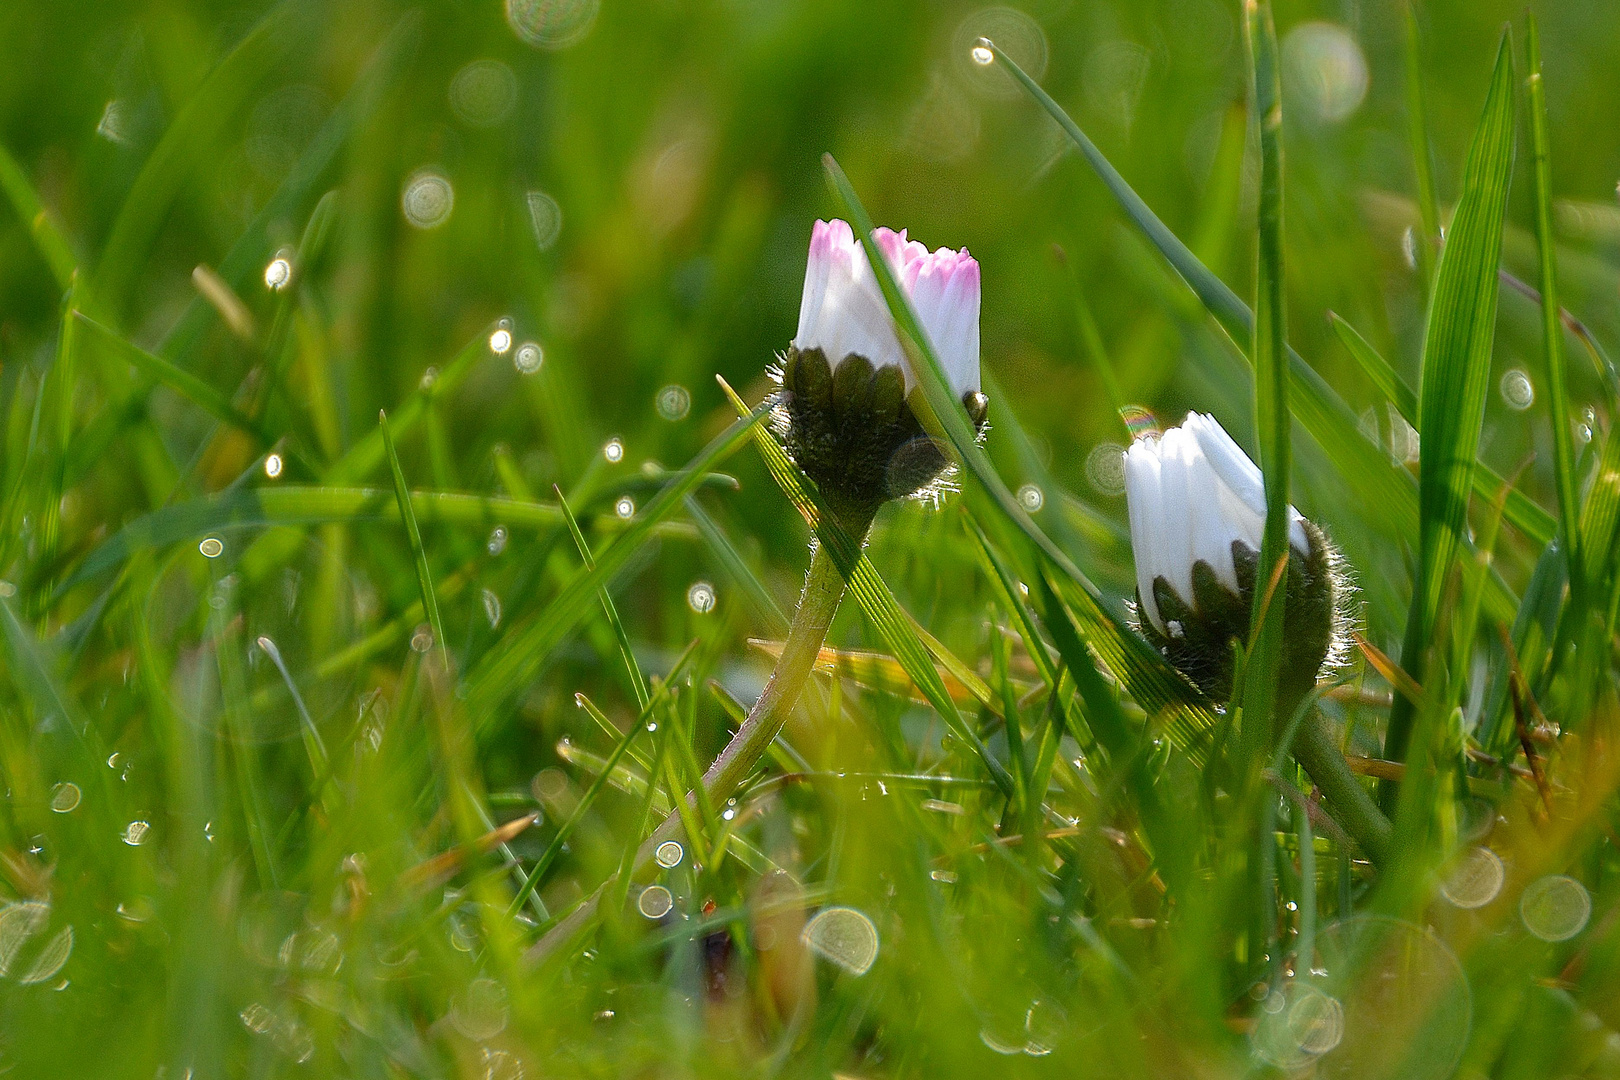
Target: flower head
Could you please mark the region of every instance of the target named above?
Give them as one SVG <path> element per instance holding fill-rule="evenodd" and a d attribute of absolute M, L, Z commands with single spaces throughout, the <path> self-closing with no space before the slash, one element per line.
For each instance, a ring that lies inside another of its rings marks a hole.
<path fill-rule="evenodd" d="M 945 456 L 923 432 L 905 400 L 918 381 L 901 344 L 873 268 L 848 223 L 816 221 L 812 234 L 797 332 L 781 366 L 783 429 L 789 451 L 829 498 L 851 507 L 873 509 L 885 499 L 911 495 L 934 481 L 946 467 Z M 976 424 L 982 427 L 987 403 L 979 390 L 979 337 L 980 281 L 978 264 L 965 250 L 929 249 L 900 232 L 879 228 L 874 236 L 937 354 L 953 391 L 960 396 Z"/>
<path fill-rule="evenodd" d="M 1124 474 L 1137 576 L 1137 604 L 1142 632 L 1180 669 L 1209 694 L 1223 698 L 1230 691 L 1233 672 L 1231 641 L 1246 640 L 1266 515 L 1262 472 L 1211 416 L 1191 412 L 1180 427 L 1137 439 L 1125 453 Z M 1307 691 L 1333 650 L 1339 626 L 1338 602 L 1344 587 L 1337 570 L 1338 557 L 1318 528 L 1289 506 L 1289 558 L 1284 616 L 1286 627 L 1282 673 L 1296 694 Z"/>

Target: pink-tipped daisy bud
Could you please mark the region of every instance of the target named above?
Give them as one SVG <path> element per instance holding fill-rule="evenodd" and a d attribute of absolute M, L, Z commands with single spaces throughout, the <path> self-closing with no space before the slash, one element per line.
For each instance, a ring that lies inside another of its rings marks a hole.
<path fill-rule="evenodd" d="M 1211 416 L 1191 413 L 1178 428 L 1138 438 L 1125 453 L 1124 474 L 1138 587 L 1136 600 L 1139 629 L 1172 664 L 1212 697 L 1223 700 L 1230 695 L 1234 673 L 1233 641 L 1246 642 L 1257 577 L 1257 568 L 1267 512 L 1261 471 Z M 1310 690 L 1325 666 L 1342 649 L 1340 607 L 1345 585 L 1338 569 L 1339 557 L 1322 532 L 1289 506 L 1289 561 L 1286 577 L 1285 633 L 1279 672 L 1279 702 L 1294 701 Z"/>
<path fill-rule="evenodd" d="M 938 480 L 948 464 L 944 453 L 923 430 L 906 400 L 918 382 L 904 353 L 872 266 L 848 223 L 816 221 L 812 235 L 797 333 L 781 361 L 778 417 L 786 448 L 839 512 L 870 515 L 884 500 L 913 495 Z M 881 227 L 875 237 L 936 351 L 954 393 L 959 395 L 976 426 L 983 430 L 988 402 L 979 389 L 979 266 L 965 251 L 934 250 Z"/>

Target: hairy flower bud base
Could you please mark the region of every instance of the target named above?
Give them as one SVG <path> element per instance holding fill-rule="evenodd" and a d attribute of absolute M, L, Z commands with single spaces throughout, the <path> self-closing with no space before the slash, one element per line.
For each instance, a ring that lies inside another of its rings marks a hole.
<path fill-rule="evenodd" d="M 779 413 L 784 443 L 793 459 L 815 483 L 837 513 L 871 513 L 886 500 L 912 496 L 937 480 L 949 464 L 944 452 L 923 429 L 906 400 L 904 373 L 894 364 L 875 368 L 866 357 L 850 354 L 832 365 L 819 347 L 802 350 L 790 347 L 783 358 L 780 376 Z M 984 394 L 969 390 L 962 400 L 977 430 L 985 425 L 988 403 Z"/>
<path fill-rule="evenodd" d="M 1200 560 L 1192 566 L 1192 603 L 1180 596 L 1163 576 L 1154 578 L 1152 593 L 1166 630 L 1162 633 L 1149 619 L 1140 619 L 1140 631 L 1177 668 L 1214 699 L 1224 701 L 1231 697 L 1235 662 L 1232 642 L 1247 643 L 1257 575 L 1258 552 L 1242 541 L 1232 541 L 1231 548 L 1239 589 L 1235 593 L 1222 583 L 1208 563 Z M 1337 625 L 1335 554 L 1318 528 L 1310 521 L 1302 521 L 1310 546 L 1305 556 L 1290 547 L 1288 569 L 1278 591 L 1285 591 L 1284 634 L 1277 673 L 1279 702 L 1295 702 L 1311 690 L 1334 644 Z"/>

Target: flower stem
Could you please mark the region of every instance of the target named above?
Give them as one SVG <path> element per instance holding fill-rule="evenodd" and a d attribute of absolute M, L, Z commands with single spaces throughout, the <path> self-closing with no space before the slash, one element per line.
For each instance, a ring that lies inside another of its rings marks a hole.
<path fill-rule="evenodd" d="M 768 683 L 741 726 L 705 774 L 702 782 L 710 805 L 719 805 L 733 794 L 777 736 L 790 713 L 816 660 L 846 585 L 825 545 L 816 545 L 805 586 L 781 654 Z M 539 965 L 594 920 L 605 885 L 554 926 L 529 950 L 528 961 Z M 649 866 L 659 845 L 677 836 L 682 828 L 680 813 L 673 811 L 636 851 L 631 876 L 639 875 Z M 688 802 L 696 803 L 696 792 L 686 795 Z M 869 515 L 856 535 L 863 536 Z"/>
<path fill-rule="evenodd" d="M 1313 708 L 1311 714 L 1305 718 L 1295 736 L 1292 747 L 1295 758 L 1326 797 L 1338 821 L 1375 864 L 1383 862 L 1388 852 L 1392 826 L 1354 774 L 1326 728 L 1318 711 Z"/>

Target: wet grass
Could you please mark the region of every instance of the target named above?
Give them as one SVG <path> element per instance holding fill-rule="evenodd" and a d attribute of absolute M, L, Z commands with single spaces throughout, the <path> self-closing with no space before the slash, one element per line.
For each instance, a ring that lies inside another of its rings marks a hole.
<path fill-rule="evenodd" d="M 78 3 L 0 9 L 0 1071 L 24 1077 L 1029 1076 L 1620 1076 L 1615 626 L 1620 590 L 1616 345 L 1620 338 L 1618 15 L 1578 1 L 1389 8 L 1280 3 L 1246 13 L 1214 0 L 1017 5 L 523 2 L 411 7 L 383 1 Z M 959 461 L 959 491 L 882 509 L 861 550 L 762 422 L 768 364 L 791 337 L 811 220 L 900 225 L 931 245 L 968 246 L 982 263 L 988 435 L 980 445 L 920 339 L 916 407 Z M 1353 656 L 1298 713 L 1278 711 L 1264 635 L 1231 702 L 1209 702 L 1129 628 L 1133 572 L 1117 453 L 1147 409 L 1169 424 L 1191 408 L 1214 413 L 1341 548 L 1358 585 Z M 849 586 L 797 706 L 752 762 L 719 758 L 783 654 L 808 570 L 812 601 Z"/>

